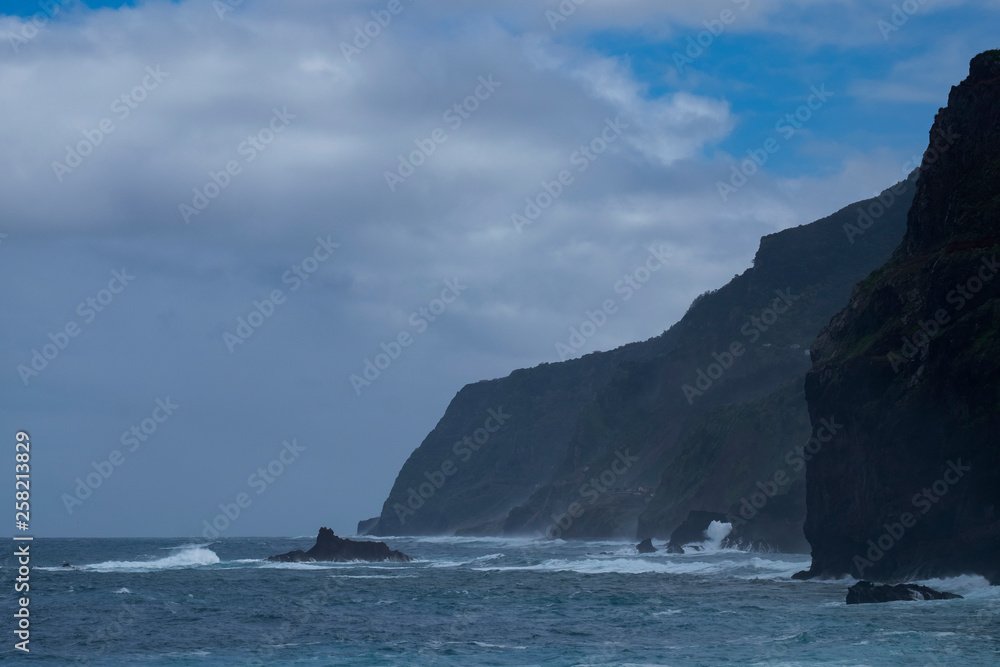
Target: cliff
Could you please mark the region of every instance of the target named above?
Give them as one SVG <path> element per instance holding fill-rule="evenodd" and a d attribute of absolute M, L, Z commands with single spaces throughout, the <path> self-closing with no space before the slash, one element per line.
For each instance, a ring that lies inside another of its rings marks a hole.
<path fill-rule="evenodd" d="M 825 219 L 763 237 L 752 267 L 720 289 L 701 295 L 678 323 L 656 338 L 573 360 L 514 371 L 509 377 L 467 385 L 458 393 L 435 428 L 405 462 L 374 525 L 367 522 L 358 530 L 375 535 L 446 534 L 520 534 L 570 538 L 611 537 L 668 537 L 692 509 L 739 514 L 748 499 L 766 499 L 741 513 L 752 520 L 739 533 L 751 541 L 762 539 L 785 550 L 808 550 L 801 528 L 804 517 L 804 463 L 793 451 L 809 438 L 810 428 L 802 381 L 810 365 L 808 348 L 821 328 L 847 302 L 856 283 L 887 260 L 903 235 L 914 184 L 908 179 L 880 195 L 884 207 L 870 218 L 877 198 L 849 206 Z M 754 496 L 768 489 L 779 470 L 788 473 L 773 495 Z"/>
<path fill-rule="evenodd" d="M 936 115 L 908 218 L 905 238 L 888 263 L 858 286 L 847 305 L 822 332 L 811 350 L 814 366 L 806 378 L 806 397 L 813 426 L 823 418 L 841 425 L 807 464 L 807 537 L 812 547 L 812 567 L 803 576 L 852 576 L 883 581 L 976 572 L 1000 584 L 1000 263 L 1000 51 L 989 51 L 972 59 L 969 77 L 951 91 L 947 106 Z"/>

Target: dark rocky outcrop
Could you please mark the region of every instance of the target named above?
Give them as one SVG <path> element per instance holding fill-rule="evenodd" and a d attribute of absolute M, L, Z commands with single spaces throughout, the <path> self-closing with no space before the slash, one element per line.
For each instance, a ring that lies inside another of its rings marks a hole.
<path fill-rule="evenodd" d="M 847 593 L 846 604 L 850 605 L 855 604 L 880 603 L 898 601 L 910 601 L 960 599 L 963 597 L 953 593 L 936 591 L 928 587 L 914 584 L 882 585 L 876 585 L 869 581 L 862 580 L 850 587 Z"/>
<path fill-rule="evenodd" d="M 849 299 L 853 286 L 886 260 L 902 238 L 913 186 L 904 180 L 895 204 L 861 235 L 849 239 L 843 226 L 858 223 L 858 208 L 872 205 L 875 200 L 854 204 L 825 219 L 764 237 L 751 267 L 728 284 L 696 299 L 681 321 L 656 338 L 610 351 L 513 372 L 509 377 L 467 385 L 456 395 L 441 420 L 402 466 L 371 535 L 543 535 L 567 538 L 667 539 L 693 509 L 748 515 L 747 530 L 767 532 L 788 551 L 808 547 L 800 530 L 804 515 L 804 465 L 789 453 L 808 439 L 811 431 L 804 395 L 804 376 L 810 365 L 808 349 L 818 332 Z M 780 472 L 786 476 L 763 510 L 742 505 Z M 721 377 L 707 378 L 713 364 L 728 365 Z M 738 343 L 743 353 L 730 361 L 730 348 Z"/>
<path fill-rule="evenodd" d="M 767 553 L 808 553 L 808 544 L 802 535 L 801 527 L 804 516 L 804 484 L 798 481 L 787 494 L 767 499 L 768 503 L 761 509 L 753 508 L 753 513 L 746 520 L 741 516 L 730 513 L 691 511 L 685 520 L 673 533 L 667 548 L 668 553 L 684 553 L 683 546 L 702 543 L 708 539 L 707 531 L 713 521 L 730 524 L 731 530 L 720 543 L 720 547 Z"/>
<path fill-rule="evenodd" d="M 806 379 L 806 392 L 814 433 L 826 441 L 808 464 L 806 535 L 812 547 L 812 566 L 804 576 L 856 576 L 882 582 L 977 573 L 1000 585 L 1000 281 L 1000 56 L 1000 51 L 990 51 L 972 59 L 969 78 L 951 90 L 947 105 L 935 118 L 902 243 L 888 263 L 859 284 L 846 308 L 836 315 L 812 347 L 814 366 Z"/>
<path fill-rule="evenodd" d="M 638 553 L 642 554 L 655 553 L 658 551 L 656 549 L 652 544 L 651 538 L 647 538 L 637 545 L 637 549 Z"/>
<path fill-rule="evenodd" d="M 319 531 L 316 543 L 309 551 L 296 550 L 283 554 L 269 557 L 267 561 L 276 562 L 304 562 L 327 561 L 343 562 L 354 561 L 385 562 L 410 562 L 412 558 L 400 552 L 392 550 L 383 542 L 359 541 L 341 538 L 337 537 L 331 529 L 322 527 Z"/>
<path fill-rule="evenodd" d="M 712 522 L 728 523 L 732 520 L 726 514 L 702 511 L 691 511 L 685 521 L 673 531 L 667 549 L 668 553 L 684 553 L 683 546 L 703 543 L 708 539 L 706 532 Z"/>
<path fill-rule="evenodd" d="M 805 486 L 804 473 L 788 485 L 788 493 L 769 497 L 758 489 L 754 494 L 747 496 L 755 502 L 766 501 L 763 507 L 759 508 L 749 502 L 742 505 L 738 512 L 729 516 L 734 528 L 722 546 L 764 553 L 790 553 L 809 554 L 810 548 L 802 529 L 805 517 Z M 787 469 L 790 474 L 794 473 L 794 466 Z"/>

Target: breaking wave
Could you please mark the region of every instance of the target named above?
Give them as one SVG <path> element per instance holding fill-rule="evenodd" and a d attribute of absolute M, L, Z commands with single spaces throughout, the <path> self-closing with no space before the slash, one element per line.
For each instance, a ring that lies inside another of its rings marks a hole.
<path fill-rule="evenodd" d="M 160 558 L 148 560 L 124 561 L 108 561 L 94 564 L 78 566 L 78 569 L 83 570 L 101 572 L 148 572 L 162 570 L 198 567 L 214 565 L 220 562 L 219 556 L 206 547 L 200 546 L 181 547 L 172 555 Z"/>
<path fill-rule="evenodd" d="M 802 569 L 804 563 L 784 560 L 773 560 L 756 557 L 748 559 L 701 559 L 680 556 L 641 559 L 633 558 L 586 558 L 577 560 L 561 559 L 550 559 L 538 564 L 515 566 L 489 565 L 473 568 L 478 571 L 530 571 L 573 572 L 581 574 L 637 574 L 656 573 L 680 575 L 726 575 L 744 578 L 788 579 L 797 571 Z"/>

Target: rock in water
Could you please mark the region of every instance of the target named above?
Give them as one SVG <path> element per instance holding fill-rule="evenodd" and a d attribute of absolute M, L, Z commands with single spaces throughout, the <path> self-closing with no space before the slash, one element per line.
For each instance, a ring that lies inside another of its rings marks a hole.
<path fill-rule="evenodd" d="M 637 549 L 640 554 L 655 553 L 657 550 L 653 546 L 650 538 L 647 538 L 637 545 Z"/>
<path fill-rule="evenodd" d="M 667 553 L 684 554 L 683 546 L 704 542 L 707 538 L 706 532 L 713 521 L 722 523 L 728 520 L 727 515 L 721 513 L 692 510 L 684 522 L 673 531 L 667 549 Z"/>
<path fill-rule="evenodd" d="M 862 580 L 850 587 L 847 594 L 846 604 L 850 605 L 855 604 L 877 603 L 897 601 L 909 601 L 955 599 L 961 599 L 962 596 L 948 592 L 940 592 L 924 586 L 910 584 L 888 585 L 876 585 L 869 581 Z"/>
<path fill-rule="evenodd" d="M 365 541 L 356 541 L 337 537 L 331 528 L 321 527 L 314 547 L 305 552 L 298 550 L 279 555 L 268 557 L 269 562 L 303 562 L 326 561 L 344 562 L 353 561 L 386 562 L 411 562 L 410 557 L 398 551 L 392 550 L 383 542 Z"/>

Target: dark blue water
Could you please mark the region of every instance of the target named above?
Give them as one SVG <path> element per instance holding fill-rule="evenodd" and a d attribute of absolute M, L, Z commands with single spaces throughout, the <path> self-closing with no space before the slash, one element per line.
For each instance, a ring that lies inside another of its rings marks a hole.
<path fill-rule="evenodd" d="M 390 539 L 387 543 L 418 559 L 411 564 L 267 564 L 265 556 L 313 545 L 312 538 L 229 538 L 207 545 L 192 545 L 181 540 L 37 540 L 33 543 L 31 655 L 13 651 L 13 586 L 4 601 L 6 624 L 0 662 L 47 665 L 650 665 L 928 665 L 997 666 L 1000 662 L 1000 590 L 973 576 L 928 583 L 966 596 L 964 600 L 848 606 L 843 603 L 848 582 L 792 582 L 790 575 L 808 564 L 805 557 L 711 551 L 694 555 L 637 555 L 633 546 L 610 542 L 572 543 L 493 539 Z M 3 562 L 4 579 L 13 580 L 15 565 L 9 556 Z M 67 560 L 77 568 L 59 568 Z"/>

